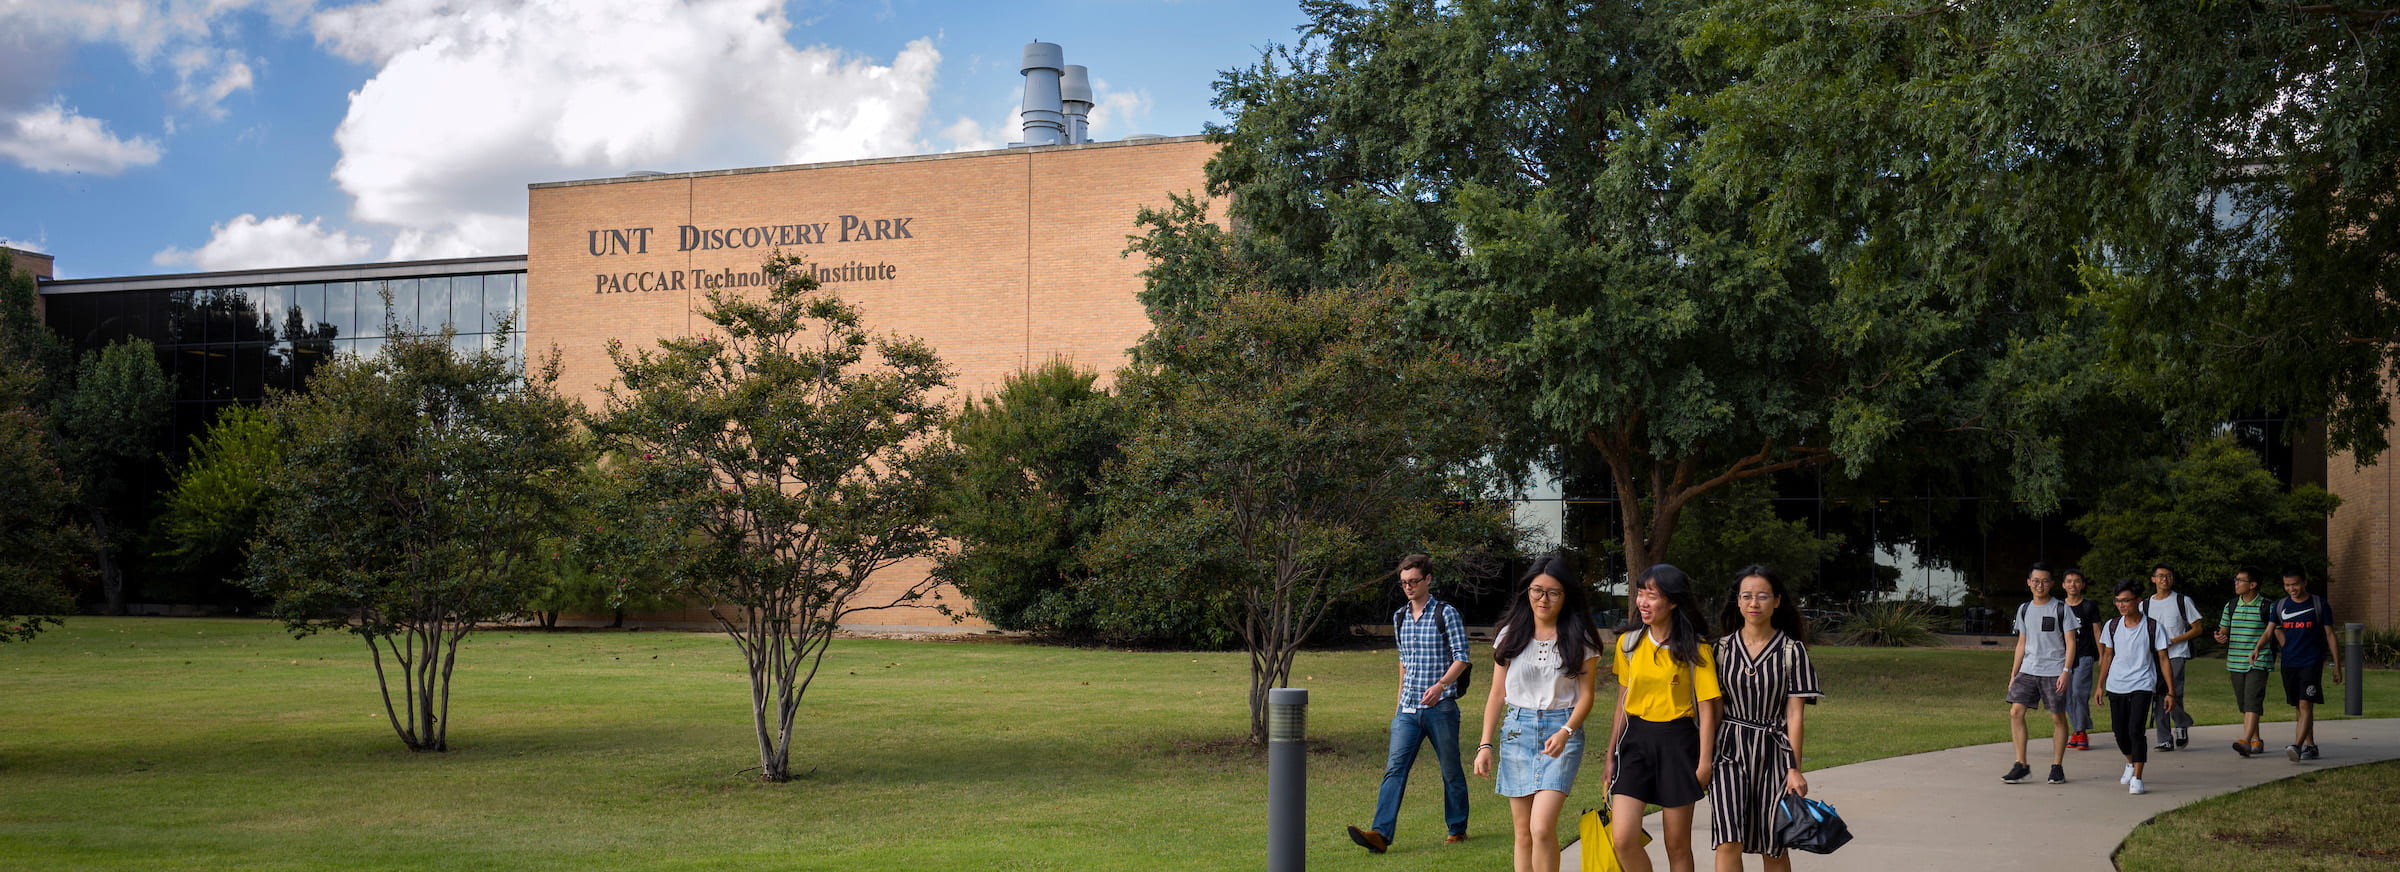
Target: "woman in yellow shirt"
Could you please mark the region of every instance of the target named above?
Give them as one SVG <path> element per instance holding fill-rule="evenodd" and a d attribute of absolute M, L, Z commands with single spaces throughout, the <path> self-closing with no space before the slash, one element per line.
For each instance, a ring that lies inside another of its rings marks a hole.
<path fill-rule="evenodd" d="M 1645 571 L 1634 581 L 1635 607 L 1640 624 L 1622 632 L 1613 662 L 1619 687 L 1604 775 L 1611 794 L 1611 832 L 1618 861 L 1627 872 L 1651 872 L 1653 867 L 1643 846 L 1641 822 L 1646 802 L 1662 806 L 1662 840 L 1672 872 L 1690 872 L 1695 868 L 1690 829 L 1696 803 L 1705 793 L 1712 774 L 1720 692 L 1705 616 L 1696 601 L 1684 571 L 1662 563 Z"/>

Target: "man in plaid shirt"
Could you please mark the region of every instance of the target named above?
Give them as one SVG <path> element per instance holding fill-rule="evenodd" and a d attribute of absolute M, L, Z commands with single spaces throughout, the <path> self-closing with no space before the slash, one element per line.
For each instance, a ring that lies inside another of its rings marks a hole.
<path fill-rule="evenodd" d="M 1443 777 L 1448 844 L 1464 841 L 1468 812 L 1468 790 L 1459 752 L 1459 683 L 1471 663 L 1463 621 L 1454 606 L 1431 599 L 1428 555 L 1412 553 L 1401 561 L 1397 574 L 1408 601 L 1392 616 L 1401 669 L 1396 713 L 1390 727 L 1389 755 L 1371 830 L 1348 826 L 1350 839 L 1373 853 L 1384 853 L 1395 834 L 1399 808 L 1410 770 L 1423 741 L 1432 742 Z"/>

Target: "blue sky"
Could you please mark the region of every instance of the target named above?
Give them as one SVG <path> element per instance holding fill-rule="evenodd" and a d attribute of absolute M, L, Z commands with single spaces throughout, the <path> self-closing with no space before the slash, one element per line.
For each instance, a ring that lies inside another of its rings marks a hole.
<path fill-rule="evenodd" d="M 1293 42 L 1300 15 L 1293 0 L 1032 0 L 1013 3 L 779 0 L 378 0 L 360 3 L 259 0 L 0 0 L 0 243 L 54 254 L 60 277 L 113 276 L 524 252 L 524 185 L 642 170 L 683 171 L 996 147 L 1014 140 L 1021 45 L 1035 39 L 1058 43 L 1095 78 L 1094 138 L 1193 133 L 1222 116 L 1209 105 L 1219 71 L 1254 63 L 1267 44 Z"/>

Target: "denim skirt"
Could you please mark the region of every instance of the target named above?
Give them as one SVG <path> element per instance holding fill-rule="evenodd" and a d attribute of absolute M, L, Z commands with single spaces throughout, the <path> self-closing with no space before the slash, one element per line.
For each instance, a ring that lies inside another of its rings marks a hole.
<path fill-rule="evenodd" d="M 1582 761 L 1585 736 L 1580 730 L 1569 738 L 1561 755 L 1555 759 L 1542 753 L 1543 743 L 1560 729 L 1566 726 L 1573 710 L 1569 708 L 1538 710 L 1507 706 L 1502 720 L 1496 777 L 1496 792 L 1502 796 L 1525 797 L 1543 789 L 1568 793 Z"/>

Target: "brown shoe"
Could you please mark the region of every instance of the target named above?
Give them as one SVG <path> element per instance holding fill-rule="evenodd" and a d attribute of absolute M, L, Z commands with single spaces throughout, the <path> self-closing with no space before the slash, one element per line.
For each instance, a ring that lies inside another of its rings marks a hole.
<path fill-rule="evenodd" d="M 1466 841 L 1467 836 L 1462 833 L 1448 835 L 1443 841 L 1444 845 L 1456 844 Z"/>
<path fill-rule="evenodd" d="M 1347 832 L 1352 841 L 1368 850 L 1372 853 L 1379 854 L 1385 853 L 1388 847 L 1388 840 L 1378 832 L 1371 830 L 1362 830 L 1354 826 L 1347 826 Z"/>

